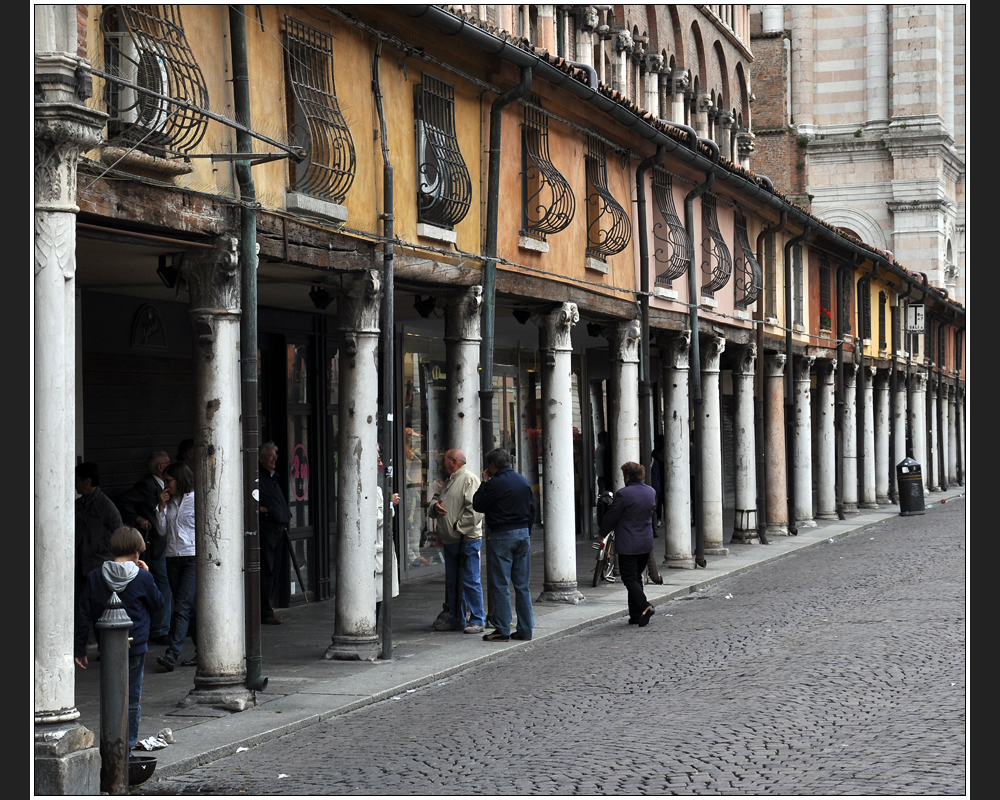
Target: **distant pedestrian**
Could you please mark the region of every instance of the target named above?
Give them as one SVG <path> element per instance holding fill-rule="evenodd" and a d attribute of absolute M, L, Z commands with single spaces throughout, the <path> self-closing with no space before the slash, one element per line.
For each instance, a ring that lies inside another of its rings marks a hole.
<path fill-rule="evenodd" d="M 91 625 L 97 622 L 106 609 L 112 593 L 116 593 L 131 622 L 129 630 L 128 669 L 128 751 L 137 743 L 141 711 L 140 702 L 143 684 L 144 664 L 147 651 L 151 616 L 163 606 L 163 600 L 146 565 L 140 558 L 146 546 L 142 536 L 134 527 L 120 526 L 109 539 L 109 549 L 113 559 L 92 570 L 85 584 L 76 626 L 74 647 L 75 663 L 82 669 L 87 669 L 88 663 L 86 649 Z"/>
<path fill-rule="evenodd" d="M 642 574 L 648 563 L 653 546 L 652 519 L 655 507 L 655 490 L 644 483 L 645 471 L 643 466 L 635 462 L 626 462 L 621 468 L 625 484 L 616 494 L 599 527 L 600 536 L 604 536 L 613 530 L 621 577 L 628 593 L 629 623 L 645 627 L 655 612 L 653 606 L 647 600 L 643 591 Z"/>
<path fill-rule="evenodd" d="M 595 455 L 595 465 L 597 472 L 598 491 L 599 495 L 611 490 L 613 480 L 612 471 L 612 460 L 610 438 L 608 431 L 600 431 L 598 435 L 598 442 Z"/>
<path fill-rule="evenodd" d="M 183 648 L 195 613 L 196 581 L 196 552 L 194 475 L 184 462 L 173 462 L 164 469 L 165 491 L 160 495 L 157 510 L 157 525 L 166 532 L 167 543 L 165 552 L 168 578 L 173 598 L 170 643 L 164 655 L 157 658 L 157 662 L 165 671 L 172 672 Z M 183 665 L 194 664 L 186 661 Z"/>
<path fill-rule="evenodd" d="M 112 558 L 109 548 L 110 539 L 115 530 L 122 526 L 121 514 L 115 505 L 100 488 L 100 475 L 98 465 L 92 462 L 83 462 L 75 466 L 75 489 L 80 496 L 75 502 L 75 566 L 74 599 L 76 622 L 79 622 L 78 613 L 85 583 L 90 572 Z"/>
<path fill-rule="evenodd" d="M 259 449 L 259 512 L 258 516 L 260 563 L 260 614 L 262 624 L 274 625 L 282 623 L 282 618 L 276 615 L 271 603 L 271 598 L 282 540 L 291 519 L 291 511 L 276 470 L 278 447 L 272 442 L 265 442 Z"/>
<path fill-rule="evenodd" d="M 535 505 L 532 489 L 527 480 L 512 468 L 510 457 L 506 450 L 497 448 L 486 454 L 482 482 L 473 499 L 473 509 L 484 513 L 488 532 L 488 565 L 491 594 L 494 600 L 494 630 L 483 637 L 485 641 L 530 640 L 533 635 L 533 610 L 529 587 L 530 575 L 530 529 L 535 517 Z M 509 586 L 512 582 L 514 587 L 517 629 L 511 633 L 511 607 Z"/>
<path fill-rule="evenodd" d="M 392 569 L 391 580 L 392 590 L 391 597 L 399 596 L 398 568 L 393 538 L 391 520 L 395 515 L 395 507 L 399 502 L 399 493 L 393 493 L 391 497 L 391 515 L 389 525 L 384 524 L 384 493 L 380 483 L 376 487 L 377 518 L 376 533 L 376 552 L 374 569 L 376 598 L 375 611 L 375 620 L 377 626 L 384 593 L 383 585 L 384 563 L 384 542 L 388 540 L 392 549 L 391 560 Z M 384 465 L 381 453 L 381 445 L 378 445 L 378 464 L 379 482 L 384 471 Z"/>

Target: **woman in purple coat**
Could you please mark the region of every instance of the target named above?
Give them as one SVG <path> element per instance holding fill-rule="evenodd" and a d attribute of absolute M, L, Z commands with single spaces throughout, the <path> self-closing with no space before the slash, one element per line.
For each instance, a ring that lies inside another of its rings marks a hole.
<path fill-rule="evenodd" d="M 602 519 L 599 529 L 600 536 L 606 536 L 611 530 L 615 530 L 615 548 L 617 552 L 621 578 L 628 592 L 629 623 L 645 627 L 654 613 L 654 607 L 647 601 L 643 589 L 642 574 L 654 545 L 652 519 L 656 503 L 656 490 L 644 483 L 645 471 L 643 466 L 634 462 L 626 462 L 621 468 L 626 485 L 615 494 L 612 504 Z"/>

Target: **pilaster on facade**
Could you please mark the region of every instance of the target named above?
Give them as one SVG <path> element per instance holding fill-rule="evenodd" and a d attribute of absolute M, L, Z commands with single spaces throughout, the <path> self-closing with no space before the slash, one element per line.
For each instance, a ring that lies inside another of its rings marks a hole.
<path fill-rule="evenodd" d="M 757 475 L 756 470 L 756 445 L 754 411 L 754 383 L 757 349 L 755 344 L 737 346 L 733 374 L 733 387 L 735 411 L 734 437 L 735 517 L 731 544 L 759 544 L 758 517 L 756 498 Z"/>
<path fill-rule="evenodd" d="M 542 430 L 543 494 L 546 506 L 544 535 L 545 541 L 543 590 L 537 600 L 576 604 L 585 599 L 577 585 L 575 525 L 575 501 L 572 481 L 563 480 L 567 464 L 573 464 L 572 385 L 572 348 L 571 331 L 580 318 L 577 304 L 565 302 L 549 313 L 531 316 L 539 329 L 539 348 L 541 355 L 541 377 L 542 405 L 546 410 Z"/>
<path fill-rule="evenodd" d="M 474 285 L 455 295 L 448 298 L 445 308 L 445 337 L 448 383 L 447 404 L 449 448 L 458 448 L 466 455 L 467 463 L 475 465 L 482 463 L 479 393 L 479 372 L 482 286 Z"/>
<path fill-rule="evenodd" d="M 721 336 L 702 337 L 701 345 L 702 369 L 702 413 L 694 422 L 701 427 L 701 461 L 702 503 L 704 550 L 705 555 L 729 555 L 729 549 L 724 546 L 723 505 L 723 477 L 720 386 L 720 361 L 727 341 Z"/>

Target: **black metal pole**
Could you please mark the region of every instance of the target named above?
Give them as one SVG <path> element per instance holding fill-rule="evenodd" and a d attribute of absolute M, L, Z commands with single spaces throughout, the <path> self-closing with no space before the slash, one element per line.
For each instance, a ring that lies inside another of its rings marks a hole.
<path fill-rule="evenodd" d="M 792 333 L 793 327 L 792 276 L 791 253 L 792 248 L 808 238 L 811 228 L 807 224 L 802 234 L 787 241 L 784 246 L 784 262 L 783 266 L 784 278 L 784 311 L 786 359 L 784 381 L 784 414 L 786 469 L 786 488 L 788 529 L 789 535 L 798 535 L 795 513 L 796 496 L 794 466 L 794 404 L 795 400 L 794 385 L 794 357 Z"/>

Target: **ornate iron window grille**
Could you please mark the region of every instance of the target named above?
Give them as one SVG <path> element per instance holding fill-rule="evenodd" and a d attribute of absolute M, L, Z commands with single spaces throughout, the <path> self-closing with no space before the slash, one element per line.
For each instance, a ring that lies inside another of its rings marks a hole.
<path fill-rule="evenodd" d="M 701 286 L 701 294 L 712 298 L 715 292 L 725 286 L 732 274 L 732 258 L 723 238 L 718 224 L 716 208 L 716 199 L 714 195 L 707 193 L 702 197 L 702 210 L 703 226 L 708 235 L 703 238 L 703 251 L 706 257 L 701 266 L 703 272 L 710 276 L 709 281 Z"/>
<path fill-rule="evenodd" d="M 841 322 L 841 326 L 840 330 L 842 334 L 850 334 L 852 330 L 851 315 L 850 311 L 853 292 L 852 279 L 852 271 L 849 267 L 845 267 L 842 282 L 839 309 Z"/>
<path fill-rule="evenodd" d="M 685 274 L 690 265 L 692 247 L 687 233 L 676 212 L 672 191 L 672 176 L 664 168 L 654 166 L 652 181 L 654 198 L 662 220 L 653 225 L 653 235 L 655 244 L 654 259 L 657 263 L 665 265 L 663 271 L 657 273 L 655 280 L 656 285 L 671 287 L 673 280 Z"/>
<path fill-rule="evenodd" d="M 819 328 L 823 330 L 830 330 L 832 327 L 832 318 L 831 267 L 829 261 L 826 256 L 822 256 L 820 261 L 819 272 L 819 285 L 820 309 Z"/>
<path fill-rule="evenodd" d="M 864 291 L 860 294 L 860 299 L 862 306 L 862 328 L 861 335 L 863 339 L 871 339 L 871 297 L 870 284 L 866 282 L 864 285 Z"/>
<path fill-rule="evenodd" d="M 107 5 L 101 17 L 106 77 L 104 96 L 109 117 L 107 143 L 162 154 L 169 152 L 188 153 L 204 139 L 208 118 L 192 108 L 171 103 L 170 97 L 206 109 L 210 103 L 203 73 L 194 58 L 184 32 L 179 5 Z"/>
<path fill-rule="evenodd" d="M 588 204 L 588 245 L 586 251 L 587 255 L 602 261 L 626 248 L 631 238 L 631 223 L 628 215 L 611 194 L 607 186 L 607 173 L 606 150 L 597 137 L 588 134 L 588 152 L 586 158 L 586 171 L 589 191 L 587 200 Z"/>
<path fill-rule="evenodd" d="M 776 296 L 777 292 L 776 273 L 776 260 L 775 235 L 772 234 L 765 239 L 765 266 L 766 270 L 765 291 L 765 295 L 766 317 L 776 318 Z"/>
<path fill-rule="evenodd" d="M 736 298 L 735 307 L 745 310 L 759 298 L 763 284 L 762 269 L 757 261 L 749 243 L 746 219 L 742 213 L 736 211 L 735 218 L 735 231 L 736 245 L 734 249 L 734 257 L 740 269 L 735 278 L 735 288 L 737 292 L 743 292 L 742 297 Z"/>
<path fill-rule="evenodd" d="M 543 239 L 548 235 L 560 232 L 569 225 L 575 214 L 575 198 L 569 184 L 552 163 L 549 155 L 547 118 L 540 109 L 525 105 L 522 133 L 522 164 L 521 175 L 522 197 L 522 233 Z"/>
<path fill-rule="evenodd" d="M 802 253 L 802 249 L 801 245 L 795 245 L 792 249 L 793 296 L 794 301 L 793 306 L 793 323 L 803 325 L 804 314 L 803 303 L 804 287 Z"/>
<path fill-rule="evenodd" d="M 879 349 L 884 351 L 887 347 L 886 334 L 886 316 L 887 296 L 885 292 L 879 291 Z"/>
<path fill-rule="evenodd" d="M 332 42 L 331 36 L 286 15 L 285 20 L 285 53 L 286 73 L 291 89 L 290 95 L 294 100 L 289 112 L 289 128 L 295 144 L 303 148 L 305 158 L 299 165 L 290 160 L 292 186 L 298 192 L 341 203 L 352 185 L 356 171 L 356 155 L 354 143 L 336 96 Z"/>
<path fill-rule="evenodd" d="M 454 87 L 423 72 L 417 92 L 416 125 L 416 137 L 418 205 L 418 221 L 450 229 L 464 219 L 470 208 L 472 187 L 470 174 L 461 154 L 455 130 L 454 109 Z"/>

